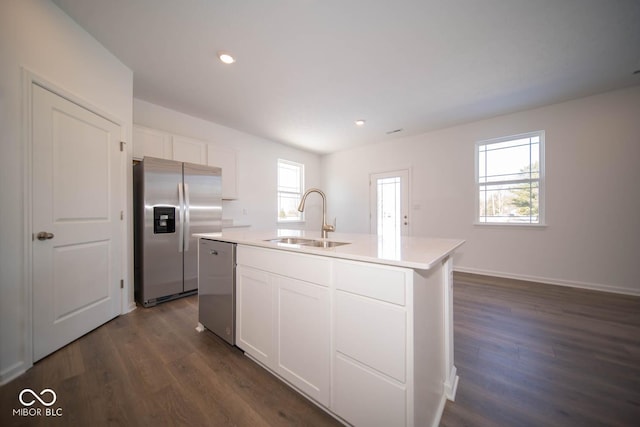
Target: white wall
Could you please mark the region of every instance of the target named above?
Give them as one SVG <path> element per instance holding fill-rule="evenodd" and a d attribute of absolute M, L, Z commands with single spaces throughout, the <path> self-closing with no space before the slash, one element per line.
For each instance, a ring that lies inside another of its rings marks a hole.
<path fill-rule="evenodd" d="M 324 156 L 322 160 L 322 174 L 330 205 L 334 208 L 340 231 L 368 232 L 369 216 L 368 177 L 370 173 L 411 167 L 411 229 L 413 235 L 461 238 L 467 240 L 454 260 L 456 270 L 475 272 L 640 295 L 638 268 L 640 252 L 640 86 L 445 129 Z M 546 130 L 546 228 L 474 226 L 474 143 L 479 140 L 522 133 L 537 130 Z"/>
<path fill-rule="evenodd" d="M 280 158 L 305 164 L 305 187 L 319 186 L 320 180 L 320 156 L 261 138 L 138 99 L 134 99 L 134 123 L 148 127 L 202 140 L 226 145 L 238 151 L 238 169 L 239 199 L 232 201 L 223 201 L 223 218 L 233 219 L 237 222 L 251 225 L 252 229 L 273 229 L 277 227 L 277 159 Z M 285 226 L 281 228 L 293 228 L 320 229 L 321 217 L 321 205 L 318 198 L 310 198 L 306 209 L 306 224 Z"/>
<path fill-rule="evenodd" d="M 24 212 L 25 164 L 25 144 L 22 133 L 23 114 L 22 67 L 102 111 L 116 118 L 124 127 L 123 137 L 127 140 L 131 138 L 133 73 L 52 3 L 44 0 L 2 0 L 0 4 L 0 156 L 0 210 L 0 365 L 0 384 L 30 367 L 28 335 L 29 323 L 24 314 L 29 312 L 27 257 L 31 242 L 26 232 L 28 212 Z"/>

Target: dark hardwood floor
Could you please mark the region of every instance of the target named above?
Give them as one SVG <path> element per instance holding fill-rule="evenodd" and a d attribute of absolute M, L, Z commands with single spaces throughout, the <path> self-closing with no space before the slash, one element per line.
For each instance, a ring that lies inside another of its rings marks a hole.
<path fill-rule="evenodd" d="M 454 282 L 455 338 L 455 360 L 460 378 L 456 402 L 447 402 L 441 426 L 636 426 L 640 419 L 640 298 L 456 273 Z M 37 363 L 25 374 L 0 388 L 0 426 L 38 425 L 89 426 L 116 425 L 128 426 L 165 425 L 212 426 L 334 426 L 340 424 L 210 332 L 199 333 L 194 330 L 197 320 L 197 298 L 189 297 L 147 309 L 139 308 L 106 324 Z M 21 417 L 12 415 L 12 409 L 21 407 L 17 396 L 25 387 L 38 391 L 51 387 L 59 398 L 52 408 L 61 410 L 60 417 Z"/>
<path fill-rule="evenodd" d="M 635 297 L 556 286 L 456 273 L 454 277 L 455 361 L 460 379 L 456 402 L 447 402 L 440 426 L 640 426 L 640 297 Z"/>

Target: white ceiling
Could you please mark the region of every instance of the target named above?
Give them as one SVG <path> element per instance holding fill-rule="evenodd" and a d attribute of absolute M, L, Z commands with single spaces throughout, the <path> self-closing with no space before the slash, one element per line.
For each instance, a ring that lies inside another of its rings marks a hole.
<path fill-rule="evenodd" d="M 331 152 L 575 98 L 610 90 L 640 84 L 640 74 L 632 74 L 640 68 L 640 0 L 190 0 L 54 0 L 61 8 L 134 71 L 134 97 L 269 139 L 320 153 Z M 224 66 L 215 55 L 220 49 L 234 53 L 237 63 Z M 353 124 L 355 119 L 366 119 L 366 126 L 359 128 Z M 386 133 L 396 129 L 404 129 L 390 136 Z"/>

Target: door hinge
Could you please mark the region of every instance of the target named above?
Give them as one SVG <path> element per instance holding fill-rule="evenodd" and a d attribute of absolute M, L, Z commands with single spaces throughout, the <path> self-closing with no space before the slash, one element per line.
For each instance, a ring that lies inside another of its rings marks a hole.
<path fill-rule="evenodd" d="M 124 147 L 126 143 L 124 141 L 120 141 L 120 151 L 122 152 L 124 151 Z"/>
<path fill-rule="evenodd" d="M 120 220 L 123 220 L 124 218 L 124 213 L 122 210 L 120 213 Z"/>
<path fill-rule="evenodd" d="M 120 281 L 120 288 L 123 289 L 124 287 L 124 281 L 122 278 Z"/>

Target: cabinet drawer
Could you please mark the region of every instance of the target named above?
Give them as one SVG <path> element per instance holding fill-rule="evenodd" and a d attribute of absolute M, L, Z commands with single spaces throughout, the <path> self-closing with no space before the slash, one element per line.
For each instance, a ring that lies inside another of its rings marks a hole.
<path fill-rule="evenodd" d="M 334 361 L 334 375 L 333 379 L 334 395 L 331 410 L 353 425 L 373 427 L 406 426 L 407 422 L 406 388 L 365 369 L 349 360 L 337 355 Z"/>
<path fill-rule="evenodd" d="M 400 305 L 405 305 L 406 301 L 406 284 L 407 270 L 394 267 L 386 267 L 354 262 L 335 261 L 334 270 L 334 278 L 337 289 Z"/>
<path fill-rule="evenodd" d="M 331 274 L 330 262 L 327 258 L 323 257 L 300 254 L 273 249 L 267 249 L 250 246 L 239 245 L 237 249 L 237 263 L 240 265 L 246 265 L 255 268 L 293 278 L 325 286 L 329 286 Z"/>
<path fill-rule="evenodd" d="M 337 291 L 335 297 L 335 350 L 401 382 L 406 381 L 407 328 L 406 309 L 390 304 L 340 291 Z"/>

